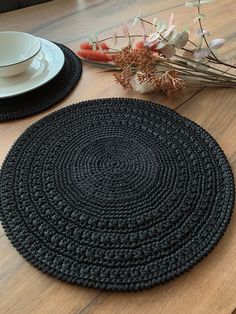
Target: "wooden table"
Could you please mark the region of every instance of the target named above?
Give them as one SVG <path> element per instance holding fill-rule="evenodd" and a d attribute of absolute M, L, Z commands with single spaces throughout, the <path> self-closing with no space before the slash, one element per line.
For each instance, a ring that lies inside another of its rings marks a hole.
<path fill-rule="evenodd" d="M 231 222 L 223 238 L 211 254 L 189 272 L 168 284 L 137 293 L 118 293 L 104 292 L 82 287 L 72 286 L 41 273 L 24 260 L 12 246 L 5 235 L 4 230 L 0 229 L 0 314 L 10 313 L 23 314 L 72 313 L 81 314 L 90 313 L 113 314 L 117 313 L 132 314 L 144 313 L 181 314 L 232 314 L 236 309 L 236 212 L 234 212 Z M 24 31 L 56 41 L 63 43 L 75 51 L 78 47 L 80 42 L 86 39 L 88 35 L 98 31 L 110 33 L 114 25 L 120 25 L 125 21 L 131 21 L 139 11 L 147 18 L 167 18 L 173 10 L 176 17 L 176 24 L 180 30 L 186 25 L 191 25 L 195 13 L 194 9 L 184 8 L 184 0 L 121 0 L 117 1 L 91 0 L 87 1 L 63 0 L 57 0 L 33 7 L 0 15 L 0 30 L 17 30 Z M 12 144 L 29 125 L 51 112 L 75 102 L 87 99 L 116 96 L 144 98 L 164 104 L 173 108 L 183 115 L 195 121 L 211 133 L 219 143 L 225 152 L 236 174 L 236 113 L 235 90 L 229 89 L 193 89 L 187 90 L 185 95 L 171 102 L 159 93 L 142 96 L 134 92 L 126 91 L 114 84 L 110 73 L 102 73 L 97 69 L 84 65 L 84 71 L 80 82 L 72 93 L 57 106 L 43 113 L 27 118 L 0 124 L 0 163 L 4 159 Z M 211 33 L 212 37 L 224 37 L 227 41 L 226 45 L 222 48 L 220 57 L 229 62 L 235 63 L 235 27 L 236 5 L 235 0 L 216 1 L 204 7 L 204 11 L 207 16 L 205 23 L 206 27 Z"/>

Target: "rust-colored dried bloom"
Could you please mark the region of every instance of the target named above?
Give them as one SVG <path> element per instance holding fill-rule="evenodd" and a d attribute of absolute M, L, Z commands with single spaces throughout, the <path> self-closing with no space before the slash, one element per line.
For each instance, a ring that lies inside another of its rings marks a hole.
<path fill-rule="evenodd" d="M 163 92 L 165 94 L 171 98 L 173 98 L 178 95 L 184 93 L 185 85 L 184 81 L 180 78 L 179 77 L 177 72 L 173 69 L 171 69 L 158 78 L 156 78 L 156 83 L 155 81 L 156 87 L 160 88 Z"/>
<path fill-rule="evenodd" d="M 128 47 L 123 48 L 119 54 L 115 56 L 113 61 L 114 61 L 118 68 L 123 69 L 130 65 L 134 65 L 133 54 L 132 55 L 133 50 L 130 46 L 126 46 Z"/>
<path fill-rule="evenodd" d="M 147 47 L 144 47 L 140 49 L 134 49 L 129 46 L 123 49 L 120 54 L 114 57 L 114 61 L 118 68 L 122 69 L 121 73 L 115 74 L 114 75 L 116 83 L 121 84 L 124 88 L 128 88 L 132 89 L 131 80 L 132 76 L 136 76 L 137 79 L 140 84 L 145 83 L 150 84 L 160 90 L 168 96 L 172 98 L 179 94 L 183 93 L 185 85 L 182 79 L 180 79 L 177 73 L 173 68 L 165 72 L 162 76 L 158 77 L 158 65 L 156 65 L 157 58 L 153 56 L 153 53 L 151 49 Z"/>
<path fill-rule="evenodd" d="M 122 72 L 127 71 L 128 67 L 133 75 L 137 74 L 137 77 L 140 83 L 152 83 L 155 76 L 155 66 L 153 54 L 152 50 L 148 47 L 144 47 L 140 49 L 134 49 L 129 46 L 122 49 L 120 54 L 114 57 L 114 61 L 118 68 L 122 69 Z M 120 75 L 115 73 L 116 82 L 122 85 L 129 86 L 132 84 L 127 84 L 127 73 L 123 73 Z M 131 79 L 131 74 L 130 77 Z"/>
<path fill-rule="evenodd" d="M 132 86 L 130 82 L 132 76 L 132 72 L 129 66 L 128 66 L 121 71 L 123 72 L 118 73 L 114 73 L 113 75 L 115 78 L 115 82 L 123 86 L 123 88 L 127 88 L 132 89 Z"/>

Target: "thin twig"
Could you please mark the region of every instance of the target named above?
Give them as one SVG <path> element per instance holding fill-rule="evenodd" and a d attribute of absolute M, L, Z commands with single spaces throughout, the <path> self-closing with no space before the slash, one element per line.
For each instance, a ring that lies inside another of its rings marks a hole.
<path fill-rule="evenodd" d="M 202 36 L 204 40 L 206 45 L 210 50 L 212 55 L 215 59 L 217 62 L 221 64 L 229 67 L 234 68 L 236 69 L 236 66 L 228 64 L 220 60 L 219 59 L 215 54 L 210 47 L 208 43 L 205 35 L 203 31 L 203 28 L 200 16 L 201 14 L 200 8 L 201 0 L 198 0 L 199 5 L 198 8 L 198 16 L 199 14 L 198 18 L 199 24 L 201 30 Z"/>
<path fill-rule="evenodd" d="M 195 64 L 199 64 L 200 63 L 194 60 L 191 60 L 182 56 L 175 54 L 175 56 L 181 59 L 183 59 L 189 62 L 189 61 L 195 63 Z M 209 65 L 203 64 L 201 65 L 208 67 L 206 68 L 214 69 L 216 71 L 223 73 L 225 73 L 225 71 L 223 71 Z M 227 74 L 235 77 L 236 77 L 236 75 L 231 73 Z M 230 64 L 230 67 L 233 67 L 233 65 L 231 66 Z"/>

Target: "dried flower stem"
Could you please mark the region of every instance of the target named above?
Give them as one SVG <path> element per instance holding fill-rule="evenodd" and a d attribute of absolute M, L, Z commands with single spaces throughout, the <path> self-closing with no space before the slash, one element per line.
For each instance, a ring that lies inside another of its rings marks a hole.
<path fill-rule="evenodd" d="M 114 37 L 110 36 L 109 37 L 102 39 L 96 42 L 100 43 L 103 42 L 104 42 L 108 40 L 110 40 Z M 132 37 L 142 38 L 143 36 L 139 34 L 132 34 L 134 35 L 129 35 L 129 37 L 133 38 Z M 116 35 L 115 37 L 118 39 L 127 38 L 127 36 L 123 35 Z M 95 41 L 94 43 L 96 43 Z"/>
<path fill-rule="evenodd" d="M 211 52 L 212 55 L 218 63 L 228 67 L 236 69 L 236 66 L 232 65 L 231 65 L 220 60 L 219 59 L 212 50 L 209 45 L 205 35 L 203 32 L 203 28 L 202 24 L 201 19 L 202 18 L 198 17 L 199 26 L 202 32 L 202 36 L 204 40 L 207 47 L 208 48 L 212 51 Z M 200 4 L 198 7 L 198 15 L 202 14 L 201 13 L 200 8 Z M 201 0 L 198 0 L 199 5 L 201 2 Z"/>
<path fill-rule="evenodd" d="M 182 76 L 183 74 L 183 76 L 191 78 L 202 79 L 207 83 L 207 82 L 212 83 L 212 81 L 222 82 L 225 84 L 232 84 L 236 85 L 236 79 L 227 79 L 227 81 L 223 75 L 223 74 L 216 76 L 214 72 L 205 72 L 204 74 L 201 70 L 197 70 L 196 72 L 196 68 L 192 67 L 187 67 L 183 65 L 178 64 L 177 67 L 175 62 L 168 62 L 168 67 L 170 63 L 174 69 Z"/>
<path fill-rule="evenodd" d="M 194 77 L 194 74 L 199 73 L 202 75 L 204 75 L 204 74 L 208 77 L 215 80 L 216 79 L 220 79 L 225 81 L 227 79 L 228 82 L 234 82 L 236 85 L 236 78 L 230 77 L 227 75 L 223 75 L 227 72 L 224 72 L 220 74 L 218 74 L 212 71 L 200 69 L 194 67 L 185 63 L 179 62 L 170 61 L 169 64 L 172 64 L 172 66 L 176 65 L 180 67 L 181 67 L 182 70 L 189 69 L 193 74 Z"/>
<path fill-rule="evenodd" d="M 208 63 L 207 65 L 203 63 L 202 66 L 206 66 L 207 69 L 210 69 L 208 68 L 215 70 L 213 71 L 222 72 L 220 73 L 225 74 L 226 72 L 211 66 Z M 188 62 L 189 62 L 189 59 L 186 58 L 182 56 L 176 54 L 175 56 L 178 58 L 182 59 Z M 236 78 L 236 75 L 232 73 L 228 73 L 226 74 L 228 75 Z M 193 63 L 197 65 L 198 64 L 200 64 L 197 61 L 193 60 L 191 60 L 191 63 Z M 226 70 L 228 71 L 231 69 Z M 232 67 L 231 65 L 230 67 Z"/>

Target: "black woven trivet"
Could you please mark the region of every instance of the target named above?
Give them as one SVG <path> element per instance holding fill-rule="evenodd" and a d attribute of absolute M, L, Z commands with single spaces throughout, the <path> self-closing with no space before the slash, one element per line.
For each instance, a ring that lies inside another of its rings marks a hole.
<path fill-rule="evenodd" d="M 1 216 L 3 225 L 10 240 L 22 255 L 35 266 L 47 273 L 72 283 L 104 289 L 119 290 L 136 290 L 163 283 L 185 272 L 210 252 L 223 234 L 230 220 L 234 199 L 234 186 L 232 172 L 224 154 L 216 142 L 205 130 L 171 110 L 162 106 L 139 100 L 119 99 L 92 100 L 71 106 L 49 115 L 32 126 L 20 137 L 10 151 L 3 165 L 1 173 Z"/>
<path fill-rule="evenodd" d="M 46 84 L 34 90 L 29 92 L 22 95 L 17 96 L 4 99 L 0 99 L 0 121 L 5 121 L 18 118 L 21 118 L 35 114 L 47 109 L 52 106 L 56 104 L 61 100 L 66 97 L 69 93 L 74 87 L 78 81 L 81 75 L 82 67 L 80 59 L 68 48 L 60 44 L 55 43 L 61 48 L 65 56 L 65 63 L 62 69 L 56 77 Z"/>

